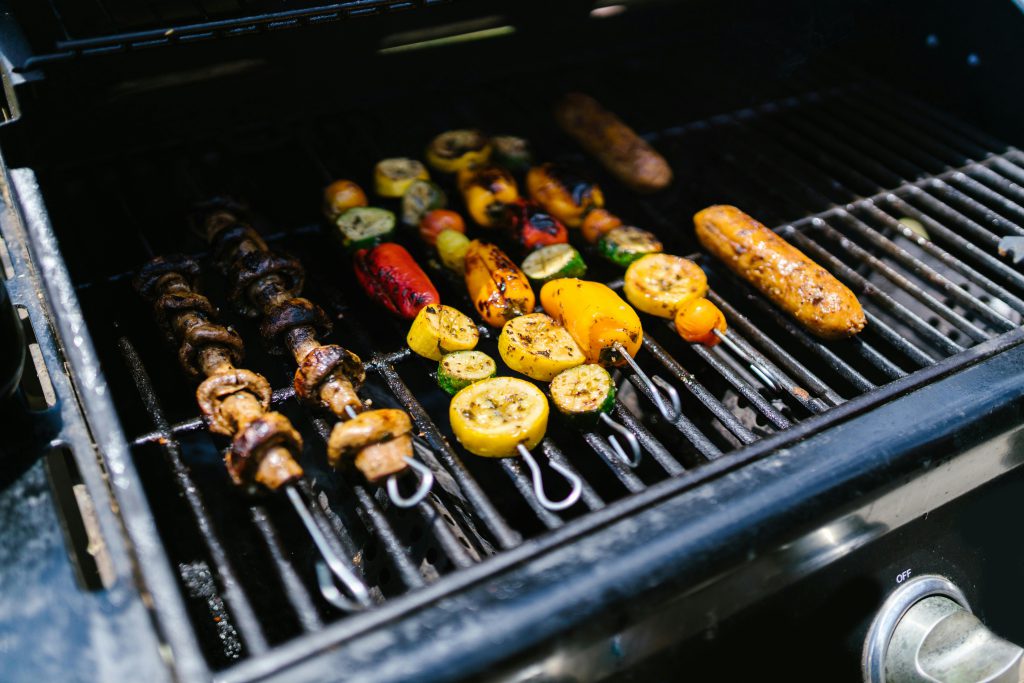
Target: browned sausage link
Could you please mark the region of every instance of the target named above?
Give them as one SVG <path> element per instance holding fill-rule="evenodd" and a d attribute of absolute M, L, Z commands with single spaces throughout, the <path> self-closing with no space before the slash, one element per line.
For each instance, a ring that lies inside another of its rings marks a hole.
<path fill-rule="evenodd" d="M 301 451 L 301 439 L 288 420 L 278 413 L 267 412 L 271 401 L 271 389 L 268 382 L 259 374 L 235 367 L 244 353 L 243 341 L 232 329 L 211 321 L 215 310 L 208 300 L 193 289 L 199 270 L 195 261 L 181 257 L 156 258 L 142 268 L 135 282 L 136 289 L 154 304 L 155 315 L 171 339 L 180 343 L 179 356 L 182 367 L 193 377 L 207 376 L 196 391 L 197 402 L 211 432 L 234 437 L 234 444 L 224 459 L 234 481 L 239 484 L 253 481 L 275 489 L 300 477 L 303 472 L 296 459 Z"/>
<path fill-rule="evenodd" d="M 694 220 L 697 236 L 703 246 L 814 334 L 824 339 L 834 340 L 854 336 L 867 325 L 864 312 L 854 293 L 822 267 L 768 228 L 733 206 L 712 206 L 696 214 Z"/>
<path fill-rule="evenodd" d="M 581 93 L 570 93 L 563 98 L 556 108 L 556 119 L 561 128 L 578 142 L 590 155 L 594 157 L 613 175 L 626 185 L 638 192 L 654 192 L 665 188 L 672 182 L 673 176 L 671 168 L 663 157 L 613 113 L 607 110 L 593 98 Z"/>

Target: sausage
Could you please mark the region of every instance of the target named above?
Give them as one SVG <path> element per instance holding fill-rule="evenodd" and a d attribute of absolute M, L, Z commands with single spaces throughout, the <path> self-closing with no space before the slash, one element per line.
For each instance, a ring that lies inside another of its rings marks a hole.
<path fill-rule="evenodd" d="M 594 157 L 614 176 L 633 190 L 643 193 L 654 192 L 665 188 L 672 182 L 673 173 L 666 160 L 628 126 L 594 99 L 582 93 L 569 93 L 556 106 L 555 117 L 560 127 Z"/>
<path fill-rule="evenodd" d="M 696 234 L 702 245 L 815 335 L 828 340 L 847 338 L 859 333 L 866 325 L 864 312 L 854 293 L 823 268 L 760 222 L 733 206 L 711 206 L 694 215 Z"/>

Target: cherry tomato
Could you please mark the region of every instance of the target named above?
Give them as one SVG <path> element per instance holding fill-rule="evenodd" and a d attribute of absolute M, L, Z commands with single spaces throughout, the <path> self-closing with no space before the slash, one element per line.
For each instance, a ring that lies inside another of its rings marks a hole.
<path fill-rule="evenodd" d="M 617 217 L 602 208 L 595 208 L 588 212 L 582 223 L 581 229 L 583 237 L 590 243 L 595 243 L 606 233 L 614 228 L 622 225 L 622 221 Z"/>
<path fill-rule="evenodd" d="M 428 245 L 436 246 L 437 237 L 443 230 L 452 230 L 465 234 L 465 225 L 462 216 L 454 211 L 442 209 L 436 209 L 427 213 L 420 222 L 419 231 L 421 237 Z"/>
<path fill-rule="evenodd" d="M 714 346 L 720 341 L 717 335 L 712 331 L 717 330 L 724 333 L 727 329 L 725 316 L 717 306 L 706 298 L 701 297 L 692 300 L 682 305 L 677 312 L 675 318 L 675 325 L 678 332 L 685 341 L 693 343 L 701 343 L 707 346 Z"/>
<path fill-rule="evenodd" d="M 324 211 L 332 220 L 350 208 L 367 206 L 368 200 L 362 188 L 353 181 L 343 179 L 333 182 L 324 189 Z"/>

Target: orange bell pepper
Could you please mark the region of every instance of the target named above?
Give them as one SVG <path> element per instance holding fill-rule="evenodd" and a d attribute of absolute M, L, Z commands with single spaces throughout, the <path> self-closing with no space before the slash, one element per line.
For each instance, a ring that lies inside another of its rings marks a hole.
<path fill-rule="evenodd" d="M 509 319 L 533 312 L 536 301 L 534 293 L 525 275 L 514 262 L 495 245 L 472 240 L 465 257 L 465 280 L 468 292 L 478 312 L 489 325 L 501 328 Z"/>
<path fill-rule="evenodd" d="M 550 214 L 569 228 L 580 228 L 589 212 L 604 206 L 604 196 L 599 186 L 568 168 L 554 163 L 547 163 L 530 169 L 527 174 L 526 183 L 530 198 L 539 204 Z"/>
<path fill-rule="evenodd" d="M 643 336 L 641 321 L 635 311 L 611 289 L 604 284 L 571 278 L 563 278 L 549 281 L 542 287 L 540 295 L 542 307 L 546 313 L 565 327 L 584 353 L 589 362 L 605 365 L 620 365 L 626 362 L 615 348 L 621 345 L 630 356 L 635 356 L 641 347 Z"/>
<path fill-rule="evenodd" d="M 466 170 L 459 175 L 458 184 L 462 193 L 467 212 L 478 225 L 485 228 L 495 227 L 505 214 L 505 205 L 518 199 L 519 194 L 515 179 L 507 170 L 494 166 Z"/>

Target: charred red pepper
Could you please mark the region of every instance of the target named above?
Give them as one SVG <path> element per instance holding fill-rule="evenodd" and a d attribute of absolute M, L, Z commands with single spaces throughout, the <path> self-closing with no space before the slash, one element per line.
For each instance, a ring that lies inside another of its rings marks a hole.
<path fill-rule="evenodd" d="M 529 252 L 544 246 L 568 242 L 568 231 L 566 227 L 541 207 L 535 203 L 520 199 L 507 204 L 503 223 L 511 238 L 525 250 Z"/>
<path fill-rule="evenodd" d="M 394 313 L 409 320 L 414 319 L 420 310 L 427 305 L 440 303 L 439 294 L 427 275 L 414 260 L 405 248 L 395 243 L 385 243 L 368 250 L 359 250 L 354 256 L 354 268 L 358 281 L 371 299 L 380 303 Z"/>

